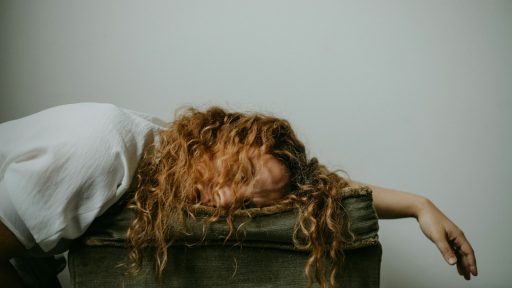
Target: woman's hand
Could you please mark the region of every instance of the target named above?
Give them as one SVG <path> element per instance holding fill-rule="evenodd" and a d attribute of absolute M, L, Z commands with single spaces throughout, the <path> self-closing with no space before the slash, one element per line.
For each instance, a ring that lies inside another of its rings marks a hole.
<path fill-rule="evenodd" d="M 471 274 L 476 277 L 478 273 L 475 255 L 472 246 L 466 238 L 462 230 L 460 229 L 451 221 L 429 200 L 425 200 L 419 207 L 417 218 L 422 232 L 437 246 L 447 263 L 451 265 L 457 264 L 458 273 L 467 280 L 470 280 Z"/>
<path fill-rule="evenodd" d="M 391 219 L 409 217 L 415 217 L 418 221 L 422 231 L 439 249 L 445 260 L 452 265 L 457 264 L 458 273 L 469 281 L 471 275 L 478 276 L 475 254 L 469 242 L 465 237 L 463 232 L 451 221 L 429 200 L 424 197 L 414 194 L 371 185 L 359 182 L 351 181 L 350 185 L 355 187 L 362 186 L 369 186 L 373 191 L 373 200 L 379 219 Z"/>

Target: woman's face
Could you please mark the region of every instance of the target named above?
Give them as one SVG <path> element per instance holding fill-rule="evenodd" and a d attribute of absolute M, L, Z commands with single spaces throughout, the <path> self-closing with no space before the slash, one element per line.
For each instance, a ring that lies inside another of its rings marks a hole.
<path fill-rule="evenodd" d="M 222 207 L 227 208 L 233 205 L 237 207 L 260 207 L 269 206 L 281 199 L 284 198 L 287 193 L 289 178 L 287 168 L 276 158 L 268 154 L 261 154 L 255 153 L 249 157 L 252 167 L 259 167 L 256 171 L 252 185 L 242 185 L 236 195 L 232 186 L 230 183 L 220 188 L 217 193 L 211 193 L 206 187 L 212 186 L 207 183 L 198 184 L 199 190 L 196 201 L 207 206 Z M 215 165 L 219 163 L 214 163 L 214 165 L 207 165 L 211 171 L 205 171 L 206 166 L 200 166 L 199 169 L 202 174 L 208 173 L 214 177 L 220 173 L 221 165 Z"/>

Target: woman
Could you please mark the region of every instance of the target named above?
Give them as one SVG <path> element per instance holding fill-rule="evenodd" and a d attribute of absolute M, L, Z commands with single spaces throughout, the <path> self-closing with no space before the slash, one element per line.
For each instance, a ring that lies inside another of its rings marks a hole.
<path fill-rule="evenodd" d="M 201 112 L 190 108 L 167 127 L 161 122 L 145 115 L 106 104 L 76 104 L 53 108 L 28 117 L 2 124 L 0 131 L 4 143 L 0 143 L 0 240 L 0 279 L 14 283 L 19 280 L 7 259 L 38 248 L 47 253 L 58 253 L 66 248 L 66 239 L 73 239 L 82 234 L 93 220 L 119 199 L 129 186 L 133 175 L 137 176 L 137 188 L 130 206 L 138 213 L 126 236 L 131 249 L 132 270 L 136 271 L 140 264 L 142 249 L 150 244 L 155 246 L 155 260 L 160 274 L 166 263 L 168 239 L 164 238 L 172 222 L 176 233 L 184 232 L 184 220 L 199 205 L 215 206 L 217 211 L 207 222 L 216 221 L 222 215 L 226 215 L 229 224 L 234 210 L 252 207 L 261 207 L 275 204 L 295 206 L 299 211 L 299 228 L 308 238 L 306 245 L 312 251 L 306 266 L 306 273 L 312 281 L 317 272 L 328 271 L 331 279 L 319 279 L 321 283 L 332 282 L 342 258 L 341 244 L 345 241 L 341 230 L 342 209 L 335 201 L 335 193 L 344 187 L 364 184 L 348 180 L 328 170 L 315 159 L 308 159 L 303 145 L 297 138 L 287 121 L 273 117 L 257 114 L 230 113 L 216 107 Z M 437 245 L 448 263 L 457 265 L 459 273 L 469 280 L 470 274 L 477 275 L 476 261 L 471 246 L 461 231 L 428 200 L 416 195 L 369 185 L 374 190 L 374 204 L 380 218 L 416 217 L 424 234 Z M 325 254 L 332 260 L 333 266 L 324 267 L 321 260 Z"/>

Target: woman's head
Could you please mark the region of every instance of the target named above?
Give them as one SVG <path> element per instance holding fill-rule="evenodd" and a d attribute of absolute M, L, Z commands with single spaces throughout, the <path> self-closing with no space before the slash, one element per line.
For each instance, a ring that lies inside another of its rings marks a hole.
<path fill-rule="evenodd" d="M 202 203 L 223 208 L 237 208 L 246 201 L 253 201 L 252 196 L 257 197 L 257 203 L 249 204 L 259 206 L 271 204 L 283 197 L 292 189 L 297 187 L 296 174 L 298 166 L 304 166 L 306 159 L 304 145 L 298 140 L 289 123 L 285 120 L 270 116 L 255 113 L 250 114 L 228 112 L 216 106 L 205 111 L 190 109 L 178 117 L 167 130 L 161 133 L 160 146 L 156 151 L 155 158 L 161 174 L 157 179 L 159 186 L 168 188 L 172 199 L 179 199 L 188 204 Z M 232 201 L 222 201 L 228 196 Z"/>
<path fill-rule="evenodd" d="M 255 149 L 248 154 L 247 162 L 249 173 L 241 173 L 226 178 L 222 178 L 223 172 L 229 164 L 224 162 L 223 157 L 217 157 L 209 158 L 196 165 L 197 179 L 194 193 L 190 195 L 190 202 L 195 203 L 199 203 L 206 206 L 221 207 L 228 210 L 231 207 L 240 208 L 248 208 L 269 206 L 284 198 L 289 192 L 289 181 L 288 170 L 281 161 L 269 154 L 263 153 Z M 234 163 L 231 165 L 235 166 L 238 164 Z"/>
<path fill-rule="evenodd" d="M 348 184 L 342 178 L 329 171 L 314 159 L 308 160 L 304 145 L 299 141 L 287 120 L 257 113 L 246 114 L 237 112 L 229 112 L 216 106 L 204 111 L 189 109 L 177 117 L 166 130 L 161 132 L 159 142 L 146 151 L 138 170 L 138 187 L 130 207 L 136 211 L 137 215 L 128 232 L 128 239 L 132 249 L 130 256 L 136 264 L 141 262 L 140 252 L 145 246 L 152 244 L 156 246 L 156 266 L 160 272 L 167 261 L 167 235 L 185 232 L 185 219 L 197 205 L 206 205 L 216 207 L 216 212 L 205 224 L 217 220 L 224 213 L 232 231 L 231 216 L 236 209 L 267 206 L 280 202 L 297 207 L 300 213 L 297 229 L 308 237 L 306 248 L 312 249 L 312 255 L 306 265 L 306 271 L 311 280 L 314 273 L 320 282 L 326 277 L 317 274 L 324 270 L 322 258 L 325 253 L 337 264 L 341 234 L 338 221 L 342 221 L 339 207 L 334 196 L 337 190 Z M 174 231 L 169 231 L 170 227 L 178 228 Z"/>

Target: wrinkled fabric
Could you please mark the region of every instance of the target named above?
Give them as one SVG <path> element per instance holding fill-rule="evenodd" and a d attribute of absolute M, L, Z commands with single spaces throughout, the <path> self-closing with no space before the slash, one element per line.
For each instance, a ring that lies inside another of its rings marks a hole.
<path fill-rule="evenodd" d="M 80 103 L 54 107 L 26 117 L 0 124 L 0 219 L 16 236 L 26 248 L 40 247 L 44 252 L 49 252 L 63 239 L 73 239 L 81 235 L 93 221 L 119 199 L 128 188 L 144 148 L 155 140 L 159 132 L 164 126 L 164 122 L 155 118 L 109 104 L 89 103 Z"/>
<path fill-rule="evenodd" d="M 209 225 L 205 241 L 200 243 L 203 236 L 202 220 L 213 212 L 213 208 L 201 207 L 194 211 L 195 219 L 187 219 L 187 234 L 181 234 L 169 249 L 169 262 L 163 273 L 161 281 L 155 279 L 152 247 L 145 250 L 143 265 L 143 271 L 136 277 L 128 277 L 123 274 L 127 268 L 117 265 L 127 261 L 128 249 L 125 244 L 125 233 L 135 216 L 121 204 L 113 207 L 104 215 L 96 220 L 84 236 L 76 242 L 69 254 L 69 267 L 74 287 L 160 287 L 305 287 L 307 282 L 304 272 L 304 265 L 309 252 L 294 248 L 292 237 L 297 221 L 297 211 L 288 207 L 275 206 L 243 210 L 236 213 L 235 227 L 241 226 L 232 238 L 225 242 L 228 229 L 227 224 L 221 220 Z M 368 187 L 342 189 L 339 194 L 341 204 L 344 208 L 354 240 L 344 244 L 345 256 L 342 272 L 338 274 L 338 281 L 342 287 L 378 287 L 380 279 L 381 247 L 378 241 L 378 220 L 372 201 L 372 190 Z M 304 241 L 304 235 L 299 234 L 299 240 Z"/>

